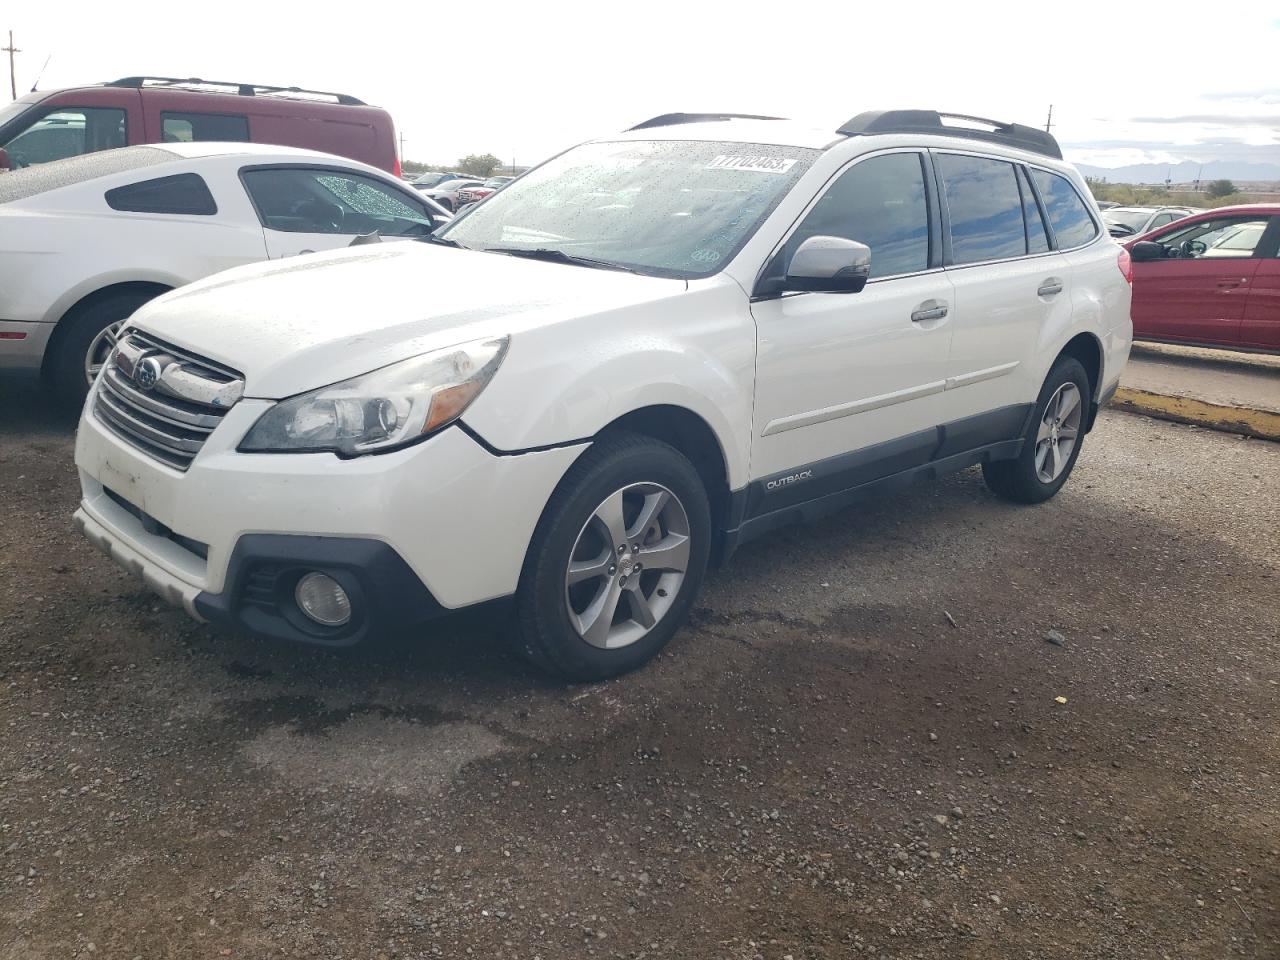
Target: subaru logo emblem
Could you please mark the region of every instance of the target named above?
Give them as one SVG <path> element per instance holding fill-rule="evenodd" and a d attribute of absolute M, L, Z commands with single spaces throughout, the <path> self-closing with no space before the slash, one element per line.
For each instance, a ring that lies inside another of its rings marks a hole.
<path fill-rule="evenodd" d="M 136 386 L 143 391 L 150 391 L 155 387 L 161 376 L 163 369 L 159 360 L 153 356 L 147 356 L 138 361 L 133 372 L 133 379 Z"/>

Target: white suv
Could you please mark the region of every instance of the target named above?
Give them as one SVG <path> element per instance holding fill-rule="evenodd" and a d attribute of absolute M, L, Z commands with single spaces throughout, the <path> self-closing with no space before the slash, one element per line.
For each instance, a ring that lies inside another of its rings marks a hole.
<path fill-rule="evenodd" d="M 453 609 L 514 595 L 525 652 L 538 663 L 574 679 L 606 678 L 645 663 L 670 639 L 693 603 L 709 562 L 723 562 L 737 545 L 788 522 L 812 519 L 876 492 L 979 463 L 996 493 L 1025 503 L 1047 500 L 1066 482 L 1099 406 L 1113 394 L 1131 345 L 1129 257 L 1108 238 L 1083 182 L 1045 132 L 964 118 L 960 127 L 927 110 L 862 114 L 834 133 L 765 118 L 673 114 L 567 151 L 525 175 L 424 242 L 376 245 L 231 270 L 163 296 L 136 312 L 86 404 L 75 451 L 84 491 L 76 522 L 93 542 L 191 615 L 263 636 L 340 646 Z"/>

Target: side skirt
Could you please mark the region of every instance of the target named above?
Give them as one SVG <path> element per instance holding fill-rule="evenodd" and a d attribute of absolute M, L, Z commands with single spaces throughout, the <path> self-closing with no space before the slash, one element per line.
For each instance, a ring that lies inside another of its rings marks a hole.
<path fill-rule="evenodd" d="M 760 479 L 732 494 L 727 527 L 717 557 L 724 563 L 739 546 L 784 526 L 812 521 L 872 497 L 900 491 L 919 482 L 936 479 L 976 464 L 1016 458 L 1021 453 L 1027 420 L 1035 405 L 1019 404 L 927 430 Z"/>

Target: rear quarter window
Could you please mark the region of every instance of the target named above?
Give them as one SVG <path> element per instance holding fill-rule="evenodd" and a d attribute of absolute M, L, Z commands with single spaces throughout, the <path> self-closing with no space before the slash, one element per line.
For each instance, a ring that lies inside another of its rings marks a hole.
<path fill-rule="evenodd" d="M 111 208 L 119 211 L 179 215 L 213 215 L 217 213 L 217 206 L 205 181 L 198 174 L 186 173 L 144 181 L 108 190 L 105 194 L 105 200 Z"/>
<path fill-rule="evenodd" d="M 1069 180 L 1059 175 L 1033 168 L 1031 173 L 1042 200 L 1059 249 L 1070 249 L 1087 243 L 1097 236 L 1098 229 L 1086 205 Z"/>

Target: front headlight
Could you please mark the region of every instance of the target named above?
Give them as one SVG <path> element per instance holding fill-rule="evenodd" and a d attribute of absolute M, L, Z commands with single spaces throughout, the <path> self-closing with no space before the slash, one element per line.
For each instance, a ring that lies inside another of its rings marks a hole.
<path fill-rule="evenodd" d="M 457 419 L 493 377 L 505 354 L 509 337 L 475 341 L 424 354 L 324 388 L 281 401 L 264 413 L 250 430 L 238 448 L 245 452 L 334 452 L 346 457 L 394 449 L 431 434 Z"/>

